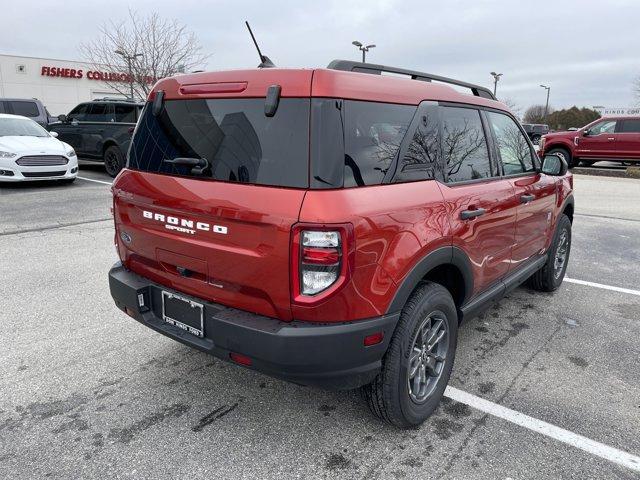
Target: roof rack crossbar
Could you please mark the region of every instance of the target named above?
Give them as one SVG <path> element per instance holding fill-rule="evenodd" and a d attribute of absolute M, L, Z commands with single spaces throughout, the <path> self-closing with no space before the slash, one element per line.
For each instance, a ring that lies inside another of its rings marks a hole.
<path fill-rule="evenodd" d="M 462 81 L 428 73 L 388 66 L 366 63 L 344 60 L 334 60 L 326 67 L 329 69 L 381 75 L 383 73 L 389 73 L 407 76 L 414 80 L 424 81 L 429 82 L 434 81 L 451 84 L 470 89 L 475 96 L 496 100 L 496 98 L 488 88 Z"/>

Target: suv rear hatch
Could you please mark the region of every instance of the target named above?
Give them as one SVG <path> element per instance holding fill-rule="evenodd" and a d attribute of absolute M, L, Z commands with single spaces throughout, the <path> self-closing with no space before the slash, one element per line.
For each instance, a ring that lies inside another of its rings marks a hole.
<path fill-rule="evenodd" d="M 117 251 L 127 268 L 170 288 L 211 301 L 283 320 L 291 320 L 289 264 L 291 226 L 296 222 L 309 180 L 309 123 L 311 71 L 225 72 L 203 84 L 197 75 L 178 77 L 160 82 L 151 96 L 162 90 L 163 101 L 159 110 L 148 102 L 134 133 L 127 166 L 113 183 Z M 281 97 L 275 116 L 265 115 L 265 97 L 268 87 L 274 84 L 282 85 Z"/>

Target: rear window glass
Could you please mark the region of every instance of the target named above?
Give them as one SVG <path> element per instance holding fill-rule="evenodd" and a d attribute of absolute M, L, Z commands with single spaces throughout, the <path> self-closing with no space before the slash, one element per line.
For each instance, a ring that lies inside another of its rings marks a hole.
<path fill-rule="evenodd" d="M 156 173 L 252 184 L 306 188 L 308 184 L 309 132 L 309 99 L 292 99 L 282 98 L 274 117 L 266 117 L 264 111 L 265 99 L 213 99 L 171 100 L 165 101 L 161 115 L 153 116 L 151 107 L 145 109 L 139 122 L 129 154 L 129 168 Z M 166 162 L 177 158 L 206 159 L 206 166 L 201 175 L 191 166 Z"/>
<path fill-rule="evenodd" d="M 397 155 L 401 143 L 416 110 L 416 106 L 398 105 L 372 102 L 352 101 L 344 101 L 344 146 L 345 150 L 344 165 L 344 187 L 375 185 L 382 183 L 386 173 Z"/>
<path fill-rule="evenodd" d="M 115 111 L 115 122 L 130 123 L 136 123 L 136 116 L 135 114 L 136 106 L 132 105 L 119 105 L 114 105 Z"/>
<path fill-rule="evenodd" d="M 29 117 L 39 117 L 39 111 L 36 103 L 27 101 L 8 101 L 15 115 L 19 115 Z"/>

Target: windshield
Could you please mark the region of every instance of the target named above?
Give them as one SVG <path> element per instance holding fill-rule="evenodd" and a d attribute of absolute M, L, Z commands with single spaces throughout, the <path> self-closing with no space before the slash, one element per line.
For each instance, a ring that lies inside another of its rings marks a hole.
<path fill-rule="evenodd" d="M 154 116 L 150 107 L 145 109 L 137 127 L 129 154 L 129 168 L 162 174 L 193 177 L 200 179 L 212 179 L 220 181 L 303 188 L 308 186 L 309 113 L 310 99 L 282 98 L 274 117 L 267 117 L 264 112 L 265 99 L 223 99 L 169 100 L 164 103 L 163 110 L 158 116 Z M 194 162 L 201 162 L 202 166 L 194 168 Z"/>
<path fill-rule="evenodd" d="M 49 133 L 42 127 L 33 120 L 22 118 L 11 118 L 5 117 L 0 119 L 0 136 L 23 136 L 44 137 L 48 137 Z"/>

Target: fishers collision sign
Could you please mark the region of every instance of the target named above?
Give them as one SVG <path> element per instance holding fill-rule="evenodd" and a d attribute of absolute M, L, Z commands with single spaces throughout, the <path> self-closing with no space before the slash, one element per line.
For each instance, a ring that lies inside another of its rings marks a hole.
<path fill-rule="evenodd" d="M 86 72 L 82 69 L 43 65 L 41 68 L 41 76 L 52 77 L 75 79 L 81 79 L 86 77 L 89 80 L 94 80 L 99 81 L 128 83 L 131 81 L 131 77 L 128 73 L 111 72 L 107 71 L 87 70 Z M 150 76 L 145 76 L 141 79 L 146 83 L 151 84 L 155 83 L 155 79 Z"/>

